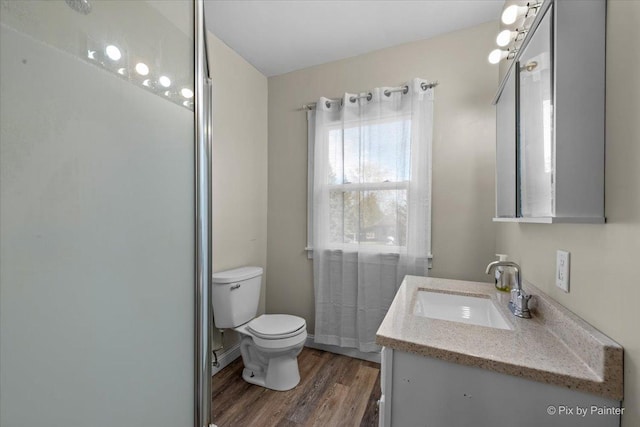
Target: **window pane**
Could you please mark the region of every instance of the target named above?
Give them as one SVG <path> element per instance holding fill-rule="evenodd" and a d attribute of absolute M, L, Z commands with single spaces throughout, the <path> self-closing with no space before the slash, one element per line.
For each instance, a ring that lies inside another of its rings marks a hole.
<path fill-rule="evenodd" d="M 407 193 L 406 190 L 378 190 L 376 191 L 363 191 L 360 195 L 360 208 L 361 226 L 359 236 L 360 243 L 375 244 L 397 245 L 402 246 L 406 244 Z"/>
<path fill-rule="evenodd" d="M 342 129 L 334 129 L 329 131 L 329 171 L 328 184 L 342 184 L 344 180 L 343 177 L 343 160 L 342 137 Z"/>
<path fill-rule="evenodd" d="M 361 163 L 363 182 L 405 181 L 409 179 L 410 157 L 410 120 L 403 120 L 390 122 L 373 124 L 362 128 Z"/>
<path fill-rule="evenodd" d="M 349 127 L 345 129 L 343 134 L 338 130 L 330 131 L 330 164 L 337 178 L 336 183 L 348 183 L 396 181 L 404 181 L 409 179 L 410 171 L 410 119 L 371 124 L 360 127 Z M 339 179 L 344 176 L 344 180 Z"/>
<path fill-rule="evenodd" d="M 357 192 L 345 192 L 340 190 L 330 192 L 330 241 L 334 243 L 357 243 L 357 237 L 359 210 L 359 197 Z"/>
<path fill-rule="evenodd" d="M 360 148 L 361 128 L 357 127 L 353 127 L 344 129 L 344 167 L 345 183 L 356 183 L 361 182 L 361 178 L 362 176 L 360 168 Z"/>
<path fill-rule="evenodd" d="M 354 243 L 404 246 L 406 242 L 407 212 L 407 192 L 404 188 L 399 190 L 393 189 L 391 190 L 359 191 L 347 191 L 337 190 L 330 192 L 330 227 L 331 243 Z"/>

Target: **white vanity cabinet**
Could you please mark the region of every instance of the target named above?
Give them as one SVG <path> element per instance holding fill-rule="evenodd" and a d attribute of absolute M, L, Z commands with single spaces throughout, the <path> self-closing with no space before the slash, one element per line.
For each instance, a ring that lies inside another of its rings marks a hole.
<path fill-rule="evenodd" d="M 605 88 L 605 74 L 606 0 L 575 1 L 567 0 L 545 0 L 500 86 L 495 102 L 497 108 L 496 185 L 496 221 L 600 223 L 604 222 Z"/>
<path fill-rule="evenodd" d="M 490 371 L 476 367 L 467 366 L 384 347 L 382 351 L 382 362 L 381 379 L 382 393 L 379 405 L 379 426 L 384 427 L 441 427 L 464 426 L 489 427 L 515 426 L 522 427 L 615 427 L 620 425 L 620 402 L 614 400 L 522 378 Z"/>

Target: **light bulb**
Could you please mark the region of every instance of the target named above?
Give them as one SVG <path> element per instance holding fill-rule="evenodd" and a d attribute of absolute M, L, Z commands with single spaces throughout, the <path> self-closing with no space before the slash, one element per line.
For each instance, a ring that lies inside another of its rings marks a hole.
<path fill-rule="evenodd" d="M 193 91 L 187 88 L 183 88 L 181 91 L 181 93 L 183 97 L 188 99 L 192 98 L 194 94 Z"/>
<path fill-rule="evenodd" d="M 148 75 L 149 71 L 149 67 L 145 64 L 141 62 L 140 62 L 136 64 L 135 69 L 138 74 L 144 76 Z"/>
<path fill-rule="evenodd" d="M 510 30 L 507 29 L 500 32 L 497 37 L 496 40 L 497 45 L 503 47 L 507 46 L 515 37 L 514 38 L 514 34 L 518 34 Z"/>
<path fill-rule="evenodd" d="M 495 49 L 489 54 L 488 59 L 488 61 L 492 64 L 497 64 L 503 59 L 507 57 L 509 52 L 499 49 Z"/>
<path fill-rule="evenodd" d="M 511 25 L 511 24 L 515 23 L 518 18 L 526 15 L 529 9 L 527 6 L 519 6 L 514 4 L 506 8 L 503 12 L 501 18 L 503 23 L 507 25 Z"/>
<path fill-rule="evenodd" d="M 121 52 L 118 47 L 117 47 L 113 45 L 108 45 L 105 49 L 106 54 L 110 59 L 114 61 L 118 61 L 122 56 Z"/>
<path fill-rule="evenodd" d="M 171 80 L 166 76 L 160 76 L 158 80 L 158 81 L 162 87 L 168 88 L 171 84 Z"/>

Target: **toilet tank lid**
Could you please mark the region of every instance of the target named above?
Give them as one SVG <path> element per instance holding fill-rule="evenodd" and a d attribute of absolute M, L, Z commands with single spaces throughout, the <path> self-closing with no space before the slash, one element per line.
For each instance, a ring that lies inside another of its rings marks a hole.
<path fill-rule="evenodd" d="M 246 280 L 262 275 L 263 271 L 262 267 L 247 266 L 219 272 L 212 274 L 213 283 L 223 284 L 236 282 Z"/>

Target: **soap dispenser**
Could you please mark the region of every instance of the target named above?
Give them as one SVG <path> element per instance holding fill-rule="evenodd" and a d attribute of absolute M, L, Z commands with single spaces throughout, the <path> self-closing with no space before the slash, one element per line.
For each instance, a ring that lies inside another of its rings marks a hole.
<path fill-rule="evenodd" d="M 511 288 L 510 283 L 510 278 L 508 272 L 504 266 L 498 266 L 495 270 L 495 287 L 499 290 L 505 292 L 510 292 Z M 507 261 L 508 255 L 504 254 L 496 254 L 500 261 Z"/>

